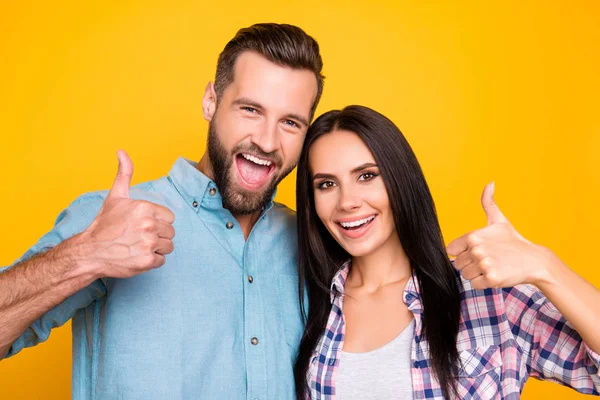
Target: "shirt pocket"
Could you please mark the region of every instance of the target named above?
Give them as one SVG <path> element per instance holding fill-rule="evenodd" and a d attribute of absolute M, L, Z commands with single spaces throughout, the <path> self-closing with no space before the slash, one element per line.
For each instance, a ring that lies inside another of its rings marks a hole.
<path fill-rule="evenodd" d="M 502 359 L 501 348 L 497 345 L 477 347 L 459 352 L 459 357 L 461 364 L 457 375 L 459 398 L 481 399 L 494 399 L 501 398 L 501 389 Z"/>
<path fill-rule="evenodd" d="M 280 314 L 280 319 L 283 330 L 284 339 L 294 352 L 298 351 L 304 327 L 302 318 L 298 294 L 298 274 L 279 274 L 278 279 L 278 298 Z"/>

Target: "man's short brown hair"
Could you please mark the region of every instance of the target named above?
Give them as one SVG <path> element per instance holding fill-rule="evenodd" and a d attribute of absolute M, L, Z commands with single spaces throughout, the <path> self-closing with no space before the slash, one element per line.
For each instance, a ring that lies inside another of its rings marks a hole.
<path fill-rule="evenodd" d="M 317 95 L 310 114 L 311 121 L 322 93 L 324 76 L 321 74 L 323 63 L 320 55 L 318 43 L 298 27 L 286 24 L 266 23 L 260 23 L 239 30 L 233 39 L 229 41 L 219 56 L 215 81 L 215 90 L 219 101 L 224 91 L 234 80 L 234 66 L 239 55 L 246 51 L 256 52 L 275 64 L 296 69 L 304 69 L 312 71 L 315 75 L 317 82 Z"/>

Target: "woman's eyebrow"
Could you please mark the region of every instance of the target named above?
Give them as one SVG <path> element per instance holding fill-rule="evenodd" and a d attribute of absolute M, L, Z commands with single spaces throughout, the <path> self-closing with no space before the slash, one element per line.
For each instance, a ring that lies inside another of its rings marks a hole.
<path fill-rule="evenodd" d="M 368 168 L 374 167 L 378 167 L 379 166 L 375 163 L 365 163 L 363 164 L 358 166 L 351 170 L 352 175 L 353 174 L 361 171 Z"/>
<path fill-rule="evenodd" d="M 316 173 L 312 178 L 313 181 L 319 179 L 334 179 L 336 178 L 335 175 L 331 174 L 321 173 Z"/>
<path fill-rule="evenodd" d="M 368 162 L 370 163 L 365 163 L 360 165 L 356 167 L 351 170 L 351 174 L 354 174 L 368 168 L 377 167 L 379 166 L 375 163 L 374 163 Z M 313 175 L 312 180 L 323 179 L 335 179 L 336 177 L 335 175 L 326 173 L 318 173 Z"/>

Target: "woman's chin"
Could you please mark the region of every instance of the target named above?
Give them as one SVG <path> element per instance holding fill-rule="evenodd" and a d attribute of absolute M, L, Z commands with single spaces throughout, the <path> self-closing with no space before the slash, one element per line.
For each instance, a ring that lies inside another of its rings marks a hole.
<path fill-rule="evenodd" d="M 372 246 L 357 245 L 354 245 L 350 246 L 343 246 L 346 251 L 350 254 L 350 256 L 354 258 L 367 256 L 373 252 Z"/>

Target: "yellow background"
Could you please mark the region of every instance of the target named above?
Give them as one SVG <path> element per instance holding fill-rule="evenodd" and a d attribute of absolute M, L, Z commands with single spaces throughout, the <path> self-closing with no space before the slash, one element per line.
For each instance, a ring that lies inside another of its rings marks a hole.
<path fill-rule="evenodd" d="M 325 63 L 326 87 L 317 113 L 355 103 L 371 106 L 393 119 L 409 139 L 419 157 L 436 201 L 446 241 L 486 223 L 479 205 L 480 192 L 486 182 L 496 180 L 497 203 L 527 238 L 552 248 L 579 273 L 600 287 L 597 257 L 600 191 L 600 100 L 600 3 L 593 0 L 553 1 L 405 1 L 383 2 L 313 1 L 112 1 L 84 2 L 76 1 L 5 1 L 0 8 L 0 115 L 1 151 L 0 265 L 9 265 L 52 226 L 55 216 L 82 192 L 110 187 L 116 168 L 115 150 L 128 149 L 135 165 L 134 183 L 164 176 L 179 154 L 198 161 L 204 151 L 207 127 L 199 105 L 206 82 L 213 78 L 218 54 L 237 29 L 263 20 L 298 24 L 319 41 Z M 56 329 L 48 342 L 0 363 L 0 399 L 70 398 L 70 326 Z M 524 399 L 573 398 L 583 397 L 559 385 L 530 380 L 524 391 Z M 283 182 L 277 199 L 294 207 L 294 176 Z"/>

